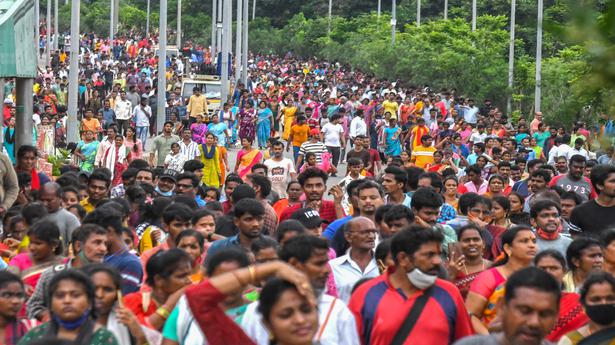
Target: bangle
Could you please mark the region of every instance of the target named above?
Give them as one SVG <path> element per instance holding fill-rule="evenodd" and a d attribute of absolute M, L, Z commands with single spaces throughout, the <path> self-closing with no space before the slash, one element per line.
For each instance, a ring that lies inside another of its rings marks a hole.
<path fill-rule="evenodd" d="M 162 318 L 166 320 L 170 316 L 170 312 L 163 306 L 162 306 L 158 308 L 155 313 L 162 317 Z"/>
<path fill-rule="evenodd" d="M 254 266 L 253 265 L 249 265 L 248 268 L 250 276 L 250 283 L 253 284 L 256 280 L 256 270 Z"/>

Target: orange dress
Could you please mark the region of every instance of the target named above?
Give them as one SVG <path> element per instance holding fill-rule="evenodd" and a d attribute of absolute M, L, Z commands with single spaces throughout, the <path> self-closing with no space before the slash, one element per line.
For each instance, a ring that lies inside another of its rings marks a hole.
<path fill-rule="evenodd" d="M 223 184 L 225 180 L 226 168 L 225 162 L 223 158 L 227 156 L 227 149 L 223 146 L 217 146 L 218 150 L 220 167 L 221 177 L 221 184 Z"/>

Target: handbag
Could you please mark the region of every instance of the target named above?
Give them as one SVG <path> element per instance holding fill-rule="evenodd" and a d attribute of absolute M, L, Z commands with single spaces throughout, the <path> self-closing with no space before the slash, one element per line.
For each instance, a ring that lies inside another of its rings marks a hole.
<path fill-rule="evenodd" d="M 399 329 L 392 340 L 391 345 L 403 345 L 408 336 L 411 332 L 425 307 L 427 302 L 431 296 L 432 288 L 430 287 L 424 291 L 422 295 L 417 298 L 410 311 Z"/>

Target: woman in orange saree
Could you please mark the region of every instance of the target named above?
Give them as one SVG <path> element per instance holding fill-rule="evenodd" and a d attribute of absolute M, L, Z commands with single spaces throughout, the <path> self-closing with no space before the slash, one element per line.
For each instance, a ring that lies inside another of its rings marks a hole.
<path fill-rule="evenodd" d="M 257 149 L 252 147 L 253 139 L 247 138 L 242 138 L 241 141 L 242 149 L 237 153 L 237 157 L 235 166 L 234 171 L 236 173 L 245 181 L 246 176 L 251 173 L 251 168 L 262 161 L 262 153 Z"/>

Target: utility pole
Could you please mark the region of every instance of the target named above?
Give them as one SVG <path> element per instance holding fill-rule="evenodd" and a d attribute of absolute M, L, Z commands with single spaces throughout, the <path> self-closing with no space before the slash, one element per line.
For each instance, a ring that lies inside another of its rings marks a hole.
<path fill-rule="evenodd" d="M 54 3 L 54 38 L 53 42 L 54 50 L 58 50 L 59 46 L 59 42 L 58 19 L 58 1 L 60 0 L 55 0 Z"/>
<path fill-rule="evenodd" d="M 217 33 L 216 35 L 217 25 L 217 0 L 212 0 L 212 13 L 211 34 L 211 43 L 210 47 L 211 57 L 212 62 L 215 61 L 215 57 L 217 53 L 216 48 L 216 41 Z"/>
<path fill-rule="evenodd" d="M 223 41 L 222 39 L 223 35 L 223 31 L 227 29 L 224 28 L 223 22 L 225 18 L 223 14 L 224 0 L 215 0 L 218 2 L 217 9 L 217 19 L 216 28 L 217 26 L 216 35 L 216 53 L 218 53 L 222 51 L 222 47 Z M 218 63 L 222 63 L 219 60 Z"/>
<path fill-rule="evenodd" d="M 229 54 L 231 50 L 232 36 L 232 4 L 233 0 L 222 0 L 224 5 L 223 16 L 223 28 L 221 44 L 222 44 L 221 69 L 221 103 L 223 104 L 228 101 L 229 91 L 230 91 L 229 84 Z"/>
<path fill-rule="evenodd" d="M 380 18 L 381 14 L 381 0 L 378 0 L 377 13 L 378 18 Z"/>
<path fill-rule="evenodd" d="M 448 18 L 448 0 L 445 0 L 444 3 L 444 20 L 447 20 Z"/>
<path fill-rule="evenodd" d="M 113 23 L 114 34 L 117 33 L 119 25 L 119 20 L 120 4 L 120 0 L 113 0 L 114 2 L 114 8 L 115 8 L 113 20 L 114 25 Z"/>
<path fill-rule="evenodd" d="M 394 48 L 395 44 L 396 28 L 396 0 L 392 0 L 392 10 L 391 29 L 392 29 L 391 36 L 391 44 Z"/>
<path fill-rule="evenodd" d="M 509 93 L 507 101 L 507 113 L 509 117 L 512 111 L 512 91 L 514 76 L 514 66 L 515 44 L 515 28 L 516 6 L 516 0 L 511 0 L 510 31 L 509 53 L 508 70 L 508 83 Z"/>
<path fill-rule="evenodd" d="M 332 0 L 329 0 L 328 7 L 328 26 L 327 33 L 330 34 L 331 30 L 332 12 Z"/>
<path fill-rule="evenodd" d="M 243 12 L 243 27 L 242 34 L 243 32 L 242 43 L 242 62 L 241 60 L 242 68 L 242 72 L 241 74 L 243 83 L 247 88 L 248 70 L 248 41 L 249 19 L 249 15 L 248 11 L 249 7 L 249 0 L 243 0 L 244 11 Z"/>
<path fill-rule="evenodd" d="M 68 104 L 67 134 L 67 138 L 68 142 L 77 142 L 78 138 L 78 122 L 77 118 L 78 106 L 78 91 L 79 61 L 79 51 L 80 41 L 79 37 L 80 27 L 80 0 L 71 0 L 71 17 L 70 52 Z"/>
<path fill-rule="evenodd" d="M 163 130 L 165 120 L 166 88 L 166 59 L 167 51 L 166 53 L 167 45 L 167 0 L 160 0 L 159 40 L 159 50 L 158 71 L 157 94 L 156 101 L 157 99 L 157 131 L 160 132 Z"/>
<path fill-rule="evenodd" d="M 417 27 L 420 27 L 421 21 L 421 0 L 417 0 L 417 14 L 416 21 Z"/>
<path fill-rule="evenodd" d="M 150 0 L 147 0 L 147 5 L 146 22 L 146 37 L 149 37 L 150 21 Z M 111 0 L 114 1 L 116 0 Z"/>
<path fill-rule="evenodd" d="M 253 0 L 252 7 L 252 20 L 255 20 L 256 8 L 256 0 Z"/>
<path fill-rule="evenodd" d="M 113 45 L 114 37 L 114 24 L 113 17 L 114 19 L 115 5 L 114 7 L 115 2 L 114 0 L 110 0 L 110 19 L 109 34 L 109 38 L 112 45 Z"/>
<path fill-rule="evenodd" d="M 476 0 L 472 0 L 472 32 L 476 31 L 477 9 L 477 2 Z"/>
<path fill-rule="evenodd" d="M 181 38 L 182 34 L 181 23 L 182 10 L 181 8 L 182 4 L 182 0 L 177 0 L 177 32 L 176 45 L 178 49 L 181 49 Z"/>
<path fill-rule="evenodd" d="M 39 51 L 40 41 L 40 0 L 36 0 L 35 5 L 35 23 L 36 21 L 35 28 L 35 45 L 37 53 L 37 63 L 38 65 L 38 60 L 40 49 Z"/>
<path fill-rule="evenodd" d="M 51 66 L 51 55 L 52 45 L 51 41 L 52 21 L 52 0 L 47 0 L 47 4 L 46 27 L 46 32 L 47 30 L 46 37 L 46 66 Z"/>
<path fill-rule="evenodd" d="M 543 12 L 543 0 L 538 0 L 537 30 L 536 62 L 535 83 L 535 112 L 541 112 L 541 73 L 542 65 L 541 67 L 542 59 L 542 46 Z"/>
<path fill-rule="evenodd" d="M 243 27 L 242 23 L 243 17 L 243 0 L 237 0 L 236 22 L 235 41 L 235 48 L 234 65 L 235 69 L 234 74 L 234 80 L 236 84 L 241 78 L 242 54 L 242 44 L 243 40 L 242 31 Z"/>

